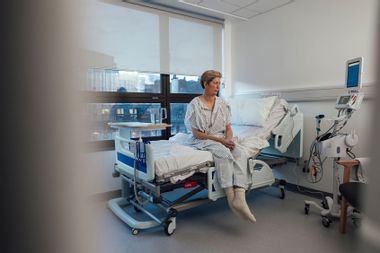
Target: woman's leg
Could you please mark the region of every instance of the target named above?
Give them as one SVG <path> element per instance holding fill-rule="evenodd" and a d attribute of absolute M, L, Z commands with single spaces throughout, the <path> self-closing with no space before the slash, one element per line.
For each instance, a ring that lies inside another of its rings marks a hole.
<path fill-rule="evenodd" d="M 214 156 L 214 160 L 216 171 L 217 179 L 220 185 L 223 189 L 226 195 L 229 207 L 233 212 L 236 215 L 241 218 L 245 218 L 244 217 L 239 211 L 235 210 L 233 203 L 233 202 L 235 198 L 235 192 L 233 186 L 233 161 L 232 159 L 224 158 L 219 158 Z"/>
<path fill-rule="evenodd" d="M 233 212 L 240 217 L 245 218 L 253 222 L 257 221 L 250 211 L 245 199 L 246 175 L 243 168 L 247 169 L 246 166 L 238 166 L 230 150 L 223 145 L 216 142 L 212 142 L 208 145 L 203 147 L 203 150 L 207 150 L 213 153 L 213 155 L 216 171 L 217 179 L 220 185 L 224 190 L 226 194 L 227 200 L 230 207 Z M 233 188 L 234 185 L 244 188 Z M 241 172 L 236 173 L 237 169 Z M 233 175 L 237 173 L 237 176 Z M 243 154 L 237 153 L 241 155 Z"/>
<path fill-rule="evenodd" d="M 239 214 L 253 223 L 257 222 L 256 221 L 256 219 L 252 212 L 250 210 L 248 205 L 246 201 L 245 194 L 246 190 L 243 188 L 238 187 L 234 189 L 234 194 L 235 192 L 234 198 L 232 202 L 232 206 Z"/>
<path fill-rule="evenodd" d="M 219 158 L 215 156 L 214 155 L 214 160 L 216 171 L 216 173 L 217 179 L 221 187 L 224 188 L 233 187 L 233 160 L 228 158 Z"/>
<path fill-rule="evenodd" d="M 208 150 L 212 152 L 214 160 L 216 171 L 217 180 L 224 191 L 230 208 L 234 214 L 241 218 L 244 218 L 238 211 L 233 208 L 233 201 L 235 197 L 235 192 L 233 186 L 233 157 L 229 149 L 219 143 L 214 143 L 214 145 L 209 145 Z"/>
<path fill-rule="evenodd" d="M 256 222 L 255 216 L 251 212 L 247 204 L 245 197 L 246 173 L 244 173 L 243 168 L 237 164 L 235 160 L 227 158 L 219 158 L 214 156 L 214 160 L 216 168 L 217 178 L 219 183 L 224 190 L 226 194 L 227 200 L 230 208 L 234 213 L 236 215 L 241 218 L 247 219 L 252 222 Z M 233 186 L 236 186 L 235 190 Z"/>
<path fill-rule="evenodd" d="M 245 193 L 247 188 L 248 174 L 248 170 L 247 166 L 248 156 L 244 151 L 244 150 L 236 146 L 232 153 L 234 157 L 233 169 L 234 185 L 236 187 L 234 190 L 234 198 L 232 203 L 232 207 L 237 210 L 240 215 L 252 222 L 256 222 L 256 218 L 251 211 L 246 201 Z"/>
<path fill-rule="evenodd" d="M 248 188 L 248 159 L 249 157 L 243 149 L 237 145 L 233 151 L 230 153 L 232 154 L 234 159 L 233 168 L 233 182 L 234 186 L 240 187 L 246 189 Z"/>
<path fill-rule="evenodd" d="M 213 155 L 215 166 L 217 179 L 219 183 L 222 188 L 233 187 L 233 156 L 228 148 L 227 148 L 222 144 L 217 142 L 211 141 L 205 141 L 201 149 L 204 150 L 210 151 Z"/>
<path fill-rule="evenodd" d="M 245 218 L 244 216 L 233 207 L 233 202 L 235 198 L 235 192 L 233 187 L 226 187 L 228 188 L 224 188 L 224 189 L 228 203 L 228 204 L 230 208 L 236 216 L 240 217 L 241 218 Z"/>

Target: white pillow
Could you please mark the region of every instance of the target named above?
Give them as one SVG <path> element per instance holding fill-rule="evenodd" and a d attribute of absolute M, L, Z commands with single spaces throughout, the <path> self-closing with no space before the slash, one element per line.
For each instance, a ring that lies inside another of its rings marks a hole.
<path fill-rule="evenodd" d="M 244 125 L 257 126 L 262 127 L 267 119 L 277 99 L 277 96 L 270 96 L 272 97 L 258 98 L 238 98 L 234 97 L 227 100 L 230 106 L 231 110 L 231 118 L 232 124 L 237 125 Z"/>

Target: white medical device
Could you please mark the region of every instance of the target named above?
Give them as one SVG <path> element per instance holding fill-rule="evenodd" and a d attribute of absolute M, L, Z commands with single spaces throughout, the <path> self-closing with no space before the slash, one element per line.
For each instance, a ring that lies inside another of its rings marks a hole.
<path fill-rule="evenodd" d="M 364 96 L 359 92 L 362 87 L 363 57 L 359 57 L 346 61 L 346 87 L 350 94 L 345 94 L 338 97 L 336 103 L 336 109 L 347 109 L 358 110 L 362 101 Z"/>
<path fill-rule="evenodd" d="M 326 158 L 334 158 L 333 163 L 334 174 L 333 181 L 333 198 L 327 196 L 322 202 L 323 207 L 319 206 L 316 202 L 305 200 L 305 214 L 308 214 L 310 206 L 311 205 L 319 209 L 322 217 L 322 223 L 325 227 L 329 227 L 330 223 L 332 222 L 331 217 L 340 217 L 340 210 L 338 200 L 339 175 L 337 162 L 339 158 L 345 157 L 348 155 L 352 156 L 351 150 L 359 141 L 358 135 L 353 130 L 349 133 L 341 133 L 341 129 L 346 125 L 352 114 L 360 108 L 364 95 L 359 92 L 361 87 L 362 68 L 363 58 L 359 57 L 346 62 L 346 87 L 349 94 L 340 95 L 337 99 L 335 107 L 338 111 L 337 117 L 332 119 L 334 124 L 323 134 L 319 134 L 320 130 L 320 123 L 324 116 L 320 115 L 316 116 L 317 122 L 317 137 L 312 144 L 310 155 L 306 165 L 310 173 L 311 182 L 316 183 L 320 181 L 323 174 L 323 163 Z"/>
<path fill-rule="evenodd" d="M 340 134 L 334 137 L 333 137 L 321 142 L 320 143 L 319 149 L 322 157 L 345 157 L 346 155 L 346 150 L 354 147 L 358 142 L 358 136 L 354 131 L 349 134 Z"/>
<path fill-rule="evenodd" d="M 354 93 L 350 94 L 344 95 L 339 96 L 336 102 L 336 109 L 349 109 L 356 110 L 360 109 L 360 106 L 364 97 L 363 94 L 359 93 Z"/>

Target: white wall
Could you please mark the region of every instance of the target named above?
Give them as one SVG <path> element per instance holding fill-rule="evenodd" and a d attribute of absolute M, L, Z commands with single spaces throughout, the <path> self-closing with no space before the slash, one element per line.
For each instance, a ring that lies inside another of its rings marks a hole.
<path fill-rule="evenodd" d="M 101 193 L 114 191 L 120 189 L 120 178 L 112 178 L 113 166 L 115 162 L 115 151 L 111 149 L 111 151 L 91 152 L 83 155 L 83 159 L 85 163 L 84 169 L 86 170 L 84 174 L 86 176 L 83 180 L 83 186 L 85 190 L 87 195 L 92 195 Z"/>
<path fill-rule="evenodd" d="M 231 48 L 232 62 L 232 91 L 234 95 L 241 94 L 250 94 L 255 95 L 261 91 L 270 91 L 274 93 L 284 91 L 290 92 L 305 89 L 302 96 L 312 97 L 310 101 L 299 98 L 298 104 L 305 117 L 304 144 L 304 156 L 302 161 L 308 158 L 310 144 L 316 136 L 314 115 L 321 114 L 328 116 L 335 116 L 334 100 L 318 101 L 318 91 L 314 87 L 323 87 L 325 92 L 331 87 L 344 87 L 345 75 L 345 60 L 359 56 L 363 56 L 365 60 L 363 82 L 367 87 L 374 88 L 376 74 L 375 70 L 377 15 L 377 0 L 356 1 L 352 0 L 297 0 L 293 3 L 254 18 L 247 22 L 238 22 L 232 23 L 232 44 Z M 349 123 L 344 129 L 348 131 L 352 128 L 356 130 L 360 139 L 359 144 L 354 148 L 354 152 L 358 157 L 369 156 L 370 152 L 369 143 L 371 139 L 370 126 L 372 122 L 373 100 L 365 100 L 359 112 L 355 113 Z M 332 192 L 332 161 L 328 159 L 325 163 L 325 172 L 323 180 L 317 184 L 310 184 L 305 181 L 302 171 L 302 164 L 297 167 L 291 163 L 275 170 L 275 175 L 280 178 L 284 178 L 289 182 L 328 192 Z M 292 101 L 297 101 L 297 97 L 293 97 Z M 309 92 L 314 94 L 307 96 Z"/>
<path fill-rule="evenodd" d="M 343 85 L 344 81 L 344 64 L 346 60 L 362 55 L 365 59 L 365 74 L 363 78 L 364 83 L 373 83 L 375 76 L 374 64 L 375 60 L 375 44 L 377 20 L 376 21 L 378 0 L 297 0 L 290 4 L 254 18 L 246 22 L 236 22 L 232 24 L 232 84 L 234 93 L 260 90 L 284 88 L 300 88 Z"/>

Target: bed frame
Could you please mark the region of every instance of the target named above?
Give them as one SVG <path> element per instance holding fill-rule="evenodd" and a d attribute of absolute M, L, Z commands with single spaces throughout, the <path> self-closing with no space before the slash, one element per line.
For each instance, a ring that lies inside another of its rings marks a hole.
<path fill-rule="evenodd" d="M 214 201 L 225 196 L 224 192 L 217 182 L 214 164 L 210 161 L 196 166 L 196 173 L 182 181 L 173 184 L 169 181 L 159 181 L 155 179 L 154 162 L 152 147 L 149 142 L 133 141 L 128 138 L 130 129 L 119 127 L 115 139 L 116 161 L 113 176 L 121 178 L 122 197 L 108 201 L 108 205 L 115 215 L 132 228 L 132 234 L 137 235 L 141 229 L 163 226 L 166 235 L 172 235 L 176 227 L 176 217 L 179 212 L 210 201 Z M 287 113 L 276 128 L 272 132 L 273 136 L 270 141 L 271 146 L 261 151 L 261 155 L 265 155 L 267 160 L 260 160 L 260 157 L 253 157 L 248 160 L 248 167 L 250 176 L 249 185 L 249 190 L 273 185 L 275 181 L 269 161 L 281 160 L 286 162 L 288 157 L 297 159 L 302 157 L 303 135 L 303 115 L 295 104 Z M 165 194 L 179 188 L 191 189 L 176 199 L 172 200 L 166 197 Z M 209 192 L 207 198 L 194 198 L 194 196 L 205 189 Z M 280 180 L 281 199 L 285 198 L 284 181 Z M 140 213 L 144 213 L 150 218 L 143 220 Z M 126 211 L 131 207 L 134 209 L 135 213 Z M 162 214 L 158 214 L 153 209 L 158 209 Z M 207 169 L 207 173 L 201 173 L 203 169 Z"/>

